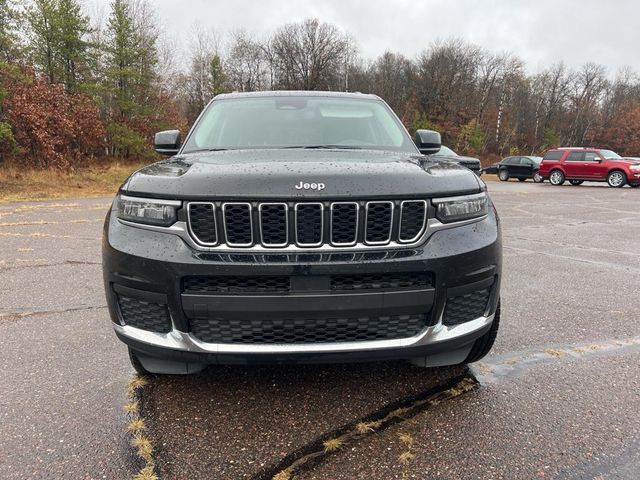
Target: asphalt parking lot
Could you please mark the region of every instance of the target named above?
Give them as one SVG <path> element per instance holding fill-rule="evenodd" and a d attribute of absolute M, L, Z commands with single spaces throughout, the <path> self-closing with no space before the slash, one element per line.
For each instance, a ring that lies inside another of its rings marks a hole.
<path fill-rule="evenodd" d="M 461 367 L 423 370 L 401 363 L 287 367 L 216 367 L 196 376 L 152 378 L 141 394 L 148 434 L 155 447 L 154 459 L 160 478 L 229 478 L 382 479 L 587 478 L 636 479 L 640 470 L 640 321 L 638 306 L 640 276 L 640 192 L 629 188 L 613 189 L 597 184 L 558 187 L 516 182 L 489 182 L 489 188 L 501 217 L 505 249 L 501 330 L 491 355 L 469 369 Z M 139 466 L 129 445 L 122 405 L 126 402 L 126 383 L 133 373 L 124 348 L 112 334 L 103 296 L 100 262 L 101 227 L 109 198 L 0 204 L 0 367 L 3 371 L 0 386 L 0 470 L 2 478 L 131 478 Z M 470 384 L 468 391 L 456 387 L 464 377 Z"/>

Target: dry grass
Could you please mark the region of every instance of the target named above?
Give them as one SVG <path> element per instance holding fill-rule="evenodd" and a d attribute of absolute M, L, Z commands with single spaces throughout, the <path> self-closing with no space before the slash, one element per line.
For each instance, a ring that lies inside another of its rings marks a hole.
<path fill-rule="evenodd" d="M 140 472 L 133 477 L 133 480 L 158 480 L 158 476 L 155 474 L 153 466 L 147 466 L 140 470 Z"/>
<path fill-rule="evenodd" d="M 339 438 L 333 438 L 335 439 L 330 439 L 324 442 L 323 441 L 324 451 L 326 453 L 328 453 L 336 451 L 343 445 L 343 440 Z"/>
<path fill-rule="evenodd" d="M 124 412 L 128 414 L 133 414 L 138 413 L 139 405 L 137 401 L 133 401 L 133 402 L 126 404 L 123 408 Z"/>
<path fill-rule="evenodd" d="M 69 198 L 77 197 L 110 196 L 116 193 L 118 188 L 130 173 L 140 168 L 149 162 L 98 161 L 94 160 L 70 172 L 65 172 L 49 169 L 37 169 L 5 165 L 0 168 L 0 201 L 12 201 Z"/>
<path fill-rule="evenodd" d="M 127 430 L 132 433 L 135 433 L 145 429 L 145 424 L 143 419 L 139 418 L 134 418 L 129 422 L 127 426 Z"/>

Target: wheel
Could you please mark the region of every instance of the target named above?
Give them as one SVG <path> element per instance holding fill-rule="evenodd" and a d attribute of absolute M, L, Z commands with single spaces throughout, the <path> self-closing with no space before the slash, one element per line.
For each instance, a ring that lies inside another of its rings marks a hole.
<path fill-rule="evenodd" d="M 503 169 L 498 172 L 498 178 L 502 181 L 507 181 L 509 180 L 509 176 L 508 171 Z"/>
<path fill-rule="evenodd" d="M 536 183 L 542 183 L 544 182 L 544 178 L 541 176 L 540 176 L 538 172 L 536 172 L 533 177 L 533 181 Z"/>
<path fill-rule="evenodd" d="M 493 322 L 489 331 L 475 341 L 467 357 L 463 363 L 470 363 L 478 361 L 488 354 L 494 343 L 498 333 L 500 317 L 500 301 L 498 304 Z"/>
<path fill-rule="evenodd" d="M 608 174 L 607 178 L 607 182 L 610 187 L 619 188 L 624 186 L 626 182 L 626 178 L 624 173 L 619 170 L 613 170 Z"/>
<path fill-rule="evenodd" d="M 559 170 L 556 169 L 551 172 L 549 178 L 550 183 L 555 186 L 558 186 L 563 184 L 565 180 L 565 176 L 563 172 Z"/>
<path fill-rule="evenodd" d="M 525 182 L 527 180 L 524 178 L 519 178 L 518 180 L 521 182 Z"/>
<path fill-rule="evenodd" d="M 584 182 L 581 180 L 570 180 L 570 184 L 576 186 L 580 185 Z"/>
<path fill-rule="evenodd" d="M 134 369 L 138 374 L 143 375 L 148 375 L 150 372 L 147 371 L 141 363 L 134 351 L 130 348 L 128 348 L 128 353 L 131 364 Z"/>

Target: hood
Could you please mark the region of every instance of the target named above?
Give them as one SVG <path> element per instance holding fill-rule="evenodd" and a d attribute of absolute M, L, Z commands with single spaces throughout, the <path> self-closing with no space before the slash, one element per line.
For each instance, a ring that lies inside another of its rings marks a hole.
<path fill-rule="evenodd" d="M 202 199 L 206 198 L 239 199 L 346 198 L 421 196 L 437 196 L 478 192 L 482 188 L 475 175 L 465 168 L 449 162 L 423 156 L 396 152 L 361 150 L 272 150 L 236 150 L 180 155 L 145 167 L 133 174 L 123 186 L 123 192 L 134 195 L 182 199 Z M 295 188 L 301 184 L 323 184 L 324 188 Z"/>

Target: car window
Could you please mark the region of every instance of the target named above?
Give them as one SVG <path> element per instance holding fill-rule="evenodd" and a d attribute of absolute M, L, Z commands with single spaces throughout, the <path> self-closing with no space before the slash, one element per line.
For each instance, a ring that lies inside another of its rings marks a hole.
<path fill-rule="evenodd" d="M 560 150 L 552 150 L 550 151 L 549 151 L 544 155 L 543 160 L 547 160 L 551 161 L 555 160 L 559 160 L 561 159 L 564 152 Z"/>
<path fill-rule="evenodd" d="M 582 161 L 584 157 L 584 152 L 578 151 L 571 151 L 567 156 L 565 161 L 572 161 L 574 162 L 578 161 Z"/>
<path fill-rule="evenodd" d="M 530 158 L 526 157 L 520 157 L 520 164 L 522 165 L 529 166 L 533 165 L 533 162 Z"/>
<path fill-rule="evenodd" d="M 596 161 L 600 160 L 600 156 L 597 153 L 593 152 L 585 152 L 585 155 L 584 160 L 587 161 Z"/>
<path fill-rule="evenodd" d="M 232 98 L 213 101 L 201 117 L 184 146 L 183 153 L 206 149 L 234 149 L 330 146 L 416 152 L 415 146 L 402 126 L 383 102 L 372 99 L 290 96 Z"/>
<path fill-rule="evenodd" d="M 501 163 L 504 165 L 512 165 L 519 164 L 519 157 L 508 157 L 504 159 L 503 159 Z"/>
<path fill-rule="evenodd" d="M 621 159 L 622 157 L 616 153 L 610 150 L 600 150 L 600 153 L 604 159 Z"/>

